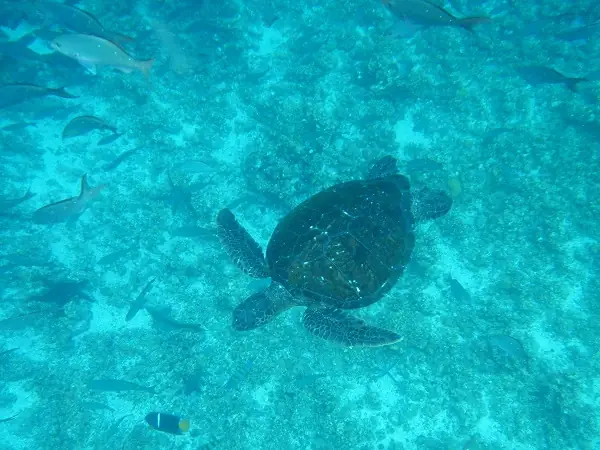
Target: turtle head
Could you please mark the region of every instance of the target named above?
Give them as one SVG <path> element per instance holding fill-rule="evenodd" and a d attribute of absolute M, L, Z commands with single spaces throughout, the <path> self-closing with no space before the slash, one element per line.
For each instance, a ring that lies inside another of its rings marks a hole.
<path fill-rule="evenodd" d="M 261 292 L 253 294 L 236 307 L 233 313 L 233 329 L 240 331 L 244 331 L 254 329 L 262 326 L 269 322 L 273 317 L 285 310 L 294 305 L 292 296 L 280 283 L 272 283 L 268 288 Z"/>
<path fill-rule="evenodd" d="M 452 198 L 445 192 L 437 190 L 432 190 L 428 188 L 424 188 L 412 193 L 412 212 L 416 222 L 431 220 L 443 216 L 451 209 L 452 203 Z"/>

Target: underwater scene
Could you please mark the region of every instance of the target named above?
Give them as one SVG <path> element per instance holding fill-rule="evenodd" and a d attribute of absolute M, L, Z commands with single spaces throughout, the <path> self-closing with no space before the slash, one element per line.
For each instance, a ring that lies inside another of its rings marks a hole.
<path fill-rule="evenodd" d="M 600 450 L 600 4 L 596 1 L 522 0 L 0 0 L 0 450 L 187 450 Z"/>

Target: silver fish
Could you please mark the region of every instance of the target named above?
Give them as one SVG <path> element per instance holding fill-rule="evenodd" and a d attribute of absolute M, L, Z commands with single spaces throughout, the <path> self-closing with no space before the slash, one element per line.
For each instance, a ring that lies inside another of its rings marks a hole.
<path fill-rule="evenodd" d="M 37 127 L 37 124 L 34 122 L 17 122 L 12 124 L 11 124 L 1 127 L 0 126 L 0 131 L 12 132 L 16 131 L 20 131 L 25 129 L 29 127 Z"/>
<path fill-rule="evenodd" d="M 55 50 L 77 61 L 90 72 L 96 74 L 96 66 L 106 66 L 115 68 L 125 73 L 129 73 L 134 70 L 138 70 L 147 76 L 152 66 L 154 60 L 137 60 L 125 52 L 122 48 L 110 41 L 93 35 L 77 34 L 63 35 L 56 38 L 51 42 L 51 47 Z"/>
<path fill-rule="evenodd" d="M 402 20 L 406 20 L 416 25 L 429 26 L 455 26 L 469 29 L 475 25 L 491 21 L 486 17 L 477 17 L 457 18 L 442 8 L 426 0 L 384 0 L 384 3 L 393 15 Z"/>
<path fill-rule="evenodd" d="M 113 132 L 115 133 L 108 135 L 98 140 L 99 141 L 95 144 L 98 146 L 102 146 L 107 145 L 115 141 L 121 137 L 124 133 Z"/>
<path fill-rule="evenodd" d="M 143 308 L 146 302 L 146 295 L 150 290 L 156 278 L 152 278 L 146 285 L 137 297 L 132 303 L 129 310 L 126 315 L 126 321 L 132 320 L 142 307 Z"/>
<path fill-rule="evenodd" d="M 524 79 L 529 85 L 534 86 L 545 84 L 563 84 L 570 90 L 577 93 L 577 85 L 582 82 L 589 81 L 587 78 L 581 77 L 569 77 L 550 67 L 538 66 L 523 66 L 521 67 L 517 67 L 516 70 L 520 77 Z"/>
<path fill-rule="evenodd" d="M 102 169 L 106 170 L 104 171 L 109 171 L 114 169 L 118 167 L 122 162 L 131 156 L 139 150 L 139 147 L 137 147 L 132 149 L 128 150 L 125 151 L 120 154 L 112 161 L 108 163 L 102 165 Z"/>
<path fill-rule="evenodd" d="M 106 30 L 99 20 L 91 14 L 77 7 L 68 4 L 51 1 L 46 1 L 37 3 L 39 11 L 46 21 L 77 33 L 92 35 L 112 41 L 129 41 L 133 39 L 126 36 Z"/>
<path fill-rule="evenodd" d="M 591 24 L 568 29 L 560 33 L 555 36 L 559 39 L 571 42 L 576 41 L 586 40 L 594 37 L 600 35 L 600 22 L 596 22 Z"/>
<path fill-rule="evenodd" d="M 118 250 L 108 254 L 100 258 L 97 262 L 98 265 L 108 265 L 113 264 L 125 256 L 126 256 L 138 248 L 138 246 L 131 246 L 133 247 Z"/>
<path fill-rule="evenodd" d="M 108 124 L 103 120 L 97 117 L 85 115 L 87 116 L 80 116 L 73 119 L 66 125 L 62 132 L 62 140 L 84 135 L 94 130 L 109 130 L 114 134 L 118 132 L 115 127 Z"/>
<path fill-rule="evenodd" d="M 517 360 L 527 360 L 527 354 L 522 345 L 518 340 L 508 335 L 494 335 L 489 337 L 489 344 L 494 348 L 501 352 L 506 356 L 512 359 Z"/>
<path fill-rule="evenodd" d="M 91 200 L 95 198 L 106 185 L 90 187 L 87 182 L 87 176 L 84 174 L 81 179 L 81 188 L 80 195 L 76 197 L 72 197 L 58 202 L 47 205 L 35 211 L 33 215 L 33 221 L 38 224 L 53 224 L 70 221 L 71 222 L 76 220 L 85 210 L 88 206 Z"/>
<path fill-rule="evenodd" d="M 187 330 L 187 331 L 203 333 L 206 329 L 202 325 L 197 323 L 183 322 L 175 319 L 171 317 L 168 313 L 166 309 L 161 309 L 146 307 L 146 309 L 156 324 L 168 330 Z"/>

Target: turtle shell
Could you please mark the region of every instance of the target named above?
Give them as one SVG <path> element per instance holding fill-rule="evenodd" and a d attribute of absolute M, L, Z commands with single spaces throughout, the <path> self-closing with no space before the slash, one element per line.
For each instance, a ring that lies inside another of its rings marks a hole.
<path fill-rule="evenodd" d="M 354 181 L 338 184 L 311 197 L 299 205 L 278 224 L 269 242 L 266 255 L 272 278 L 283 285 L 295 296 L 309 304 L 320 304 L 346 309 L 363 307 L 377 301 L 395 284 L 409 261 L 414 245 L 413 221 L 408 179 L 400 175 L 393 175 L 384 178 Z"/>

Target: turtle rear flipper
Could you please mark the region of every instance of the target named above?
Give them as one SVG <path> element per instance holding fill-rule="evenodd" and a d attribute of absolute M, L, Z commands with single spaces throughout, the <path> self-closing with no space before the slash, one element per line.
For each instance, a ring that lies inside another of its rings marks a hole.
<path fill-rule="evenodd" d="M 239 331 L 248 330 L 260 327 L 267 323 L 275 316 L 289 308 L 296 305 L 294 298 L 280 283 L 273 282 L 268 288 L 249 297 L 236 307 L 233 314 L 233 328 Z"/>
<path fill-rule="evenodd" d="M 348 346 L 360 346 L 373 347 L 393 344 L 401 340 L 400 336 L 393 332 L 388 330 L 368 325 L 363 321 L 348 314 L 341 310 L 332 308 L 318 308 L 307 308 L 304 314 L 303 321 L 305 328 L 313 334 L 324 339 L 342 344 Z"/>
<path fill-rule="evenodd" d="M 220 210 L 217 216 L 217 235 L 224 249 L 235 264 L 239 268 L 245 273 L 256 278 L 266 278 L 270 276 L 269 270 L 265 260 L 263 252 L 260 246 L 241 225 L 237 221 L 234 215 L 228 208 Z"/>
<path fill-rule="evenodd" d="M 451 209 L 452 203 L 452 199 L 449 195 L 442 191 L 437 191 L 426 188 L 421 189 L 412 193 L 412 210 L 414 218 L 417 222 L 435 219 L 444 215 Z"/>

